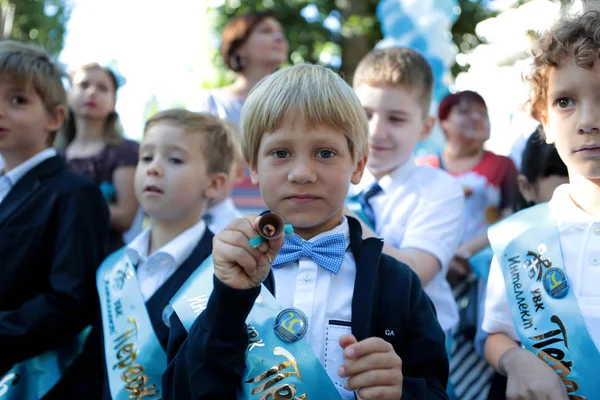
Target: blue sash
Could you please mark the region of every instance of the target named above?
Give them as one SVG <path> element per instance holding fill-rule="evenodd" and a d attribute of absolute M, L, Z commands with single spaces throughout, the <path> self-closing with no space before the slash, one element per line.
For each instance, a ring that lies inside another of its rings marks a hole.
<path fill-rule="evenodd" d="M 371 229 L 375 232 L 375 229 L 365 214 L 363 210 L 362 206 L 358 200 L 356 200 L 357 196 L 353 196 L 346 199 L 345 205 L 348 209 L 352 211 Z"/>
<path fill-rule="evenodd" d="M 61 379 L 63 374 L 79 355 L 83 349 L 86 340 L 92 326 L 86 328 L 81 332 L 72 340 L 54 350 L 47 351 L 28 360 L 19 363 L 13 366 L 11 370 L 0 379 L 0 400 L 38 400 L 45 396 L 56 384 Z"/>
<path fill-rule="evenodd" d="M 274 320 L 282 307 L 266 288 L 262 286 L 261 291 L 249 316 L 247 322 L 249 341 L 246 353 L 246 368 L 242 382 L 242 392 L 237 394 L 239 399 L 332 399 L 341 399 L 340 395 L 304 338 L 290 344 L 279 338 L 274 331 Z M 170 304 L 188 332 L 197 317 L 206 307 L 210 294 L 213 289 L 213 279 L 214 269 L 211 256 L 204 261 L 174 297 Z"/>
<path fill-rule="evenodd" d="M 140 399 L 161 399 L 161 388 L 162 376 L 167 366 L 166 355 L 153 329 L 140 289 L 135 268 L 128 260 L 124 248 L 107 257 L 99 269 L 97 275 L 97 286 L 101 304 L 104 339 L 105 358 L 111 395 L 113 400 Z"/>
<path fill-rule="evenodd" d="M 514 324 L 524 348 L 534 353 L 556 371 L 563 380 L 570 399 L 596 399 L 600 394 L 600 381 L 597 370 L 600 360 L 600 353 L 591 339 L 580 313 L 577 301 L 565 273 L 560 244 L 560 234 L 547 204 L 542 204 L 522 211 L 491 227 L 488 233 L 494 252 L 503 272 Z"/>

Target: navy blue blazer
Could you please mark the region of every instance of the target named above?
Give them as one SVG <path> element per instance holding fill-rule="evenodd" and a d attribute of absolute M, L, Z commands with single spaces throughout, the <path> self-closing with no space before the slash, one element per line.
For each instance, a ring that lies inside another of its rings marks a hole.
<path fill-rule="evenodd" d="M 27 359 L 58 346 L 74 336 L 94 320 L 96 291 L 95 280 L 96 270 L 105 256 L 108 237 L 109 219 L 108 209 L 98 187 L 86 178 L 69 171 L 59 156 L 54 156 L 37 165 L 20 179 L 0 204 L 0 377 L 16 363 Z"/>
<path fill-rule="evenodd" d="M 362 231 L 359 222 L 349 217 L 351 249 L 356 261 L 357 272 L 352 303 L 352 332 L 359 341 L 371 337 L 380 337 L 391 343 L 402 360 L 404 378 L 402 399 L 447 399 L 448 360 L 445 348 L 445 336 L 438 322 L 433 305 L 423 290 L 419 279 L 409 267 L 382 253 L 383 241 L 376 238 L 362 239 Z M 163 377 L 163 399 L 217 399 L 221 400 L 236 399 L 236 391 L 240 384 L 245 367 L 244 357 L 248 339 L 245 321 L 261 288 L 246 290 L 233 290 L 214 278 L 215 287 L 205 310 L 194 323 L 188 336 L 181 322 L 174 313 L 171 318 L 171 335 L 169 339 L 168 354 L 169 366 Z M 275 291 L 273 276 L 271 272 L 264 284 L 274 295 Z"/>
<path fill-rule="evenodd" d="M 108 384 L 101 316 L 99 314 L 83 353 L 63 380 L 44 400 L 57 399 L 84 399 L 88 400 L 101 399 L 112 400 Z M 212 244 L 213 234 L 208 227 L 190 255 L 177 269 L 173 274 L 146 302 L 146 307 L 148 311 L 153 329 L 161 345 L 166 351 L 169 334 L 169 329 L 163 320 L 163 311 L 173 297 L 190 276 L 212 252 Z"/>

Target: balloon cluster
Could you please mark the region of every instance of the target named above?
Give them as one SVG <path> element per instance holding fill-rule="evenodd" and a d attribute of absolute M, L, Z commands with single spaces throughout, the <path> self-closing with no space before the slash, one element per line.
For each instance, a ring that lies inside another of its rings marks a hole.
<path fill-rule="evenodd" d="M 450 30 L 460 13 L 460 8 L 456 0 L 381 0 L 377 8 L 377 15 L 381 23 L 384 39 L 377 44 L 375 48 L 383 48 L 397 46 L 415 49 L 425 56 L 432 68 L 435 82 L 433 94 L 433 102 L 438 102 L 449 92 L 444 78 L 453 64 L 457 51 L 457 49 L 453 42 Z"/>

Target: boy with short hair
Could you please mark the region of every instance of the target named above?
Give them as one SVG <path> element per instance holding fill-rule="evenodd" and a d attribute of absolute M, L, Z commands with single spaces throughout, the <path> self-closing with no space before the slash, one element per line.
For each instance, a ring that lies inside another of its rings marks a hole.
<path fill-rule="evenodd" d="M 361 203 L 366 216 L 372 215 L 374 221 L 369 221 L 376 234 L 363 222 L 363 230 L 368 234 L 382 237 L 386 242 L 384 251 L 409 265 L 420 278 L 425 290 L 436 307 L 438 319 L 443 330 L 448 334 L 458 323 L 458 309 L 446 276 L 450 261 L 461 240 L 463 227 L 464 196 L 460 187 L 448 173 L 430 167 L 415 165 L 411 156 L 418 142 L 427 139 L 433 127 L 434 118 L 429 115 L 433 85 L 433 73 L 426 59 L 415 50 L 404 48 L 390 48 L 371 51 L 359 63 L 354 76 L 354 89 L 366 112 L 369 123 L 369 157 L 364 177 L 351 191 Z"/>
<path fill-rule="evenodd" d="M 67 101 L 62 79 L 67 75 L 43 50 L 17 42 L 5 40 L 0 42 L 0 153 L 3 163 L 0 180 L 0 294 L 0 393 L 10 398 L 43 398 L 61 379 L 79 353 L 87 335 L 86 326 L 93 322 L 95 307 L 94 275 L 105 255 L 108 237 L 108 211 L 100 191 L 94 183 L 68 170 L 52 145 L 57 131 L 64 122 Z"/>
<path fill-rule="evenodd" d="M 245 174 L 245 164 L 241 146 L 241 135 L 236 125 L 226 120 L 221 119 L 221 123 L 225 125 L 231 132 L 230 136 L 233 141 L 235 155 L 226 181 L 215 198 L 211 199 L 203 216 L 210 229 L 215 235 L 228 225 L 233 219 L 242 217 L 243 215 L 240 210 L 236 207 L 231 196 L 233 188 L 244 180 Z"/>
<path fill-rule="evenodd" d="M 445 399 L 448 366 L 443 333 L 436 319 L 434 310 L 417 277 L 407 266 L 382 253 L 382 240 L 373 238 L 363 240 L 359 222 L 343 215 L 345 199 L 350 183 L 359 183 L 367 158 L 368 125 L 363 109 L 352 90 L 339 76 L 322 66 L 298 65 L 277 72 L 263 79 L 250 93 L 243 110 L 244 153 L 267 206 L 293 227 L 296 234 L 251 246 L 249 240 L 258 235 L 256 216 L 251 215 L 233 221 L 215 238 L 213 255 L 214 275 L 209 265 L 185 292 L 177 295 L 172 303 L 176 313 L 171 319 L 170 364 L 165 376 L 165 398 L 234 399 L 239 389 L 247 395 L 276 396 L 284 395 L 297 398 L 358 399 Z M 185 304 L 185 298 L 205 299 L 201 304 Z M 277 254 L 271 267 L 269 259 Z"/>
<path fill-rule="evenodd" d="M 106 382 L 103 398 L 112 399 L 136 397 L 161 398 L 161 377 L 167 366 L 166 351 L 169 332 L 169 301 L 212 250 L 213 235 L 200 217 L 207 203 L 217 195 L 227 179 L 236 151 L 232 132 L 217 118 L 208 114 L 196 113 L 181 109 L 160 111 L 146 122 L 135 178 L 135 193 L 141 207 L 151 219 L 151 226 L 138 235 L 127 247 L 114 253 L 105 260 L 98 273 L 97 283 L 101 301 Z"/>

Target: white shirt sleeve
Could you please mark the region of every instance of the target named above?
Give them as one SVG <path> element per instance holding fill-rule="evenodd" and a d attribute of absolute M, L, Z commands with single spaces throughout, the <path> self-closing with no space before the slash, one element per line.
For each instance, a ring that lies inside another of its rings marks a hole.
<path fill-rule="evenodd" d="M 495 256 L 494 257 L 491 266 L 487 287 L 484 316 L 482 325 L 482 329 L 489 334 L 498 333 L 505 333 L 516 341 L 520 341 L 513 323 L 508 296 L 506 291 L 506 287 L 501 268 Z"/>
<path fill-rule="evenodd" d="M 419 203 L 408 218 L 404 236 L 400 248 L 415 248 L 430 253 L 438 259 L 442 267 L 441 272 L 445 273 L 454 254 L 460 243 L 463 233 L 464 195 L 460 187 L 454 180 L 443 180 L 431 181 L 423 191 L 427 194 L 420 199 Z M 401 209 L 394 212 L 403 212 Z"/>

